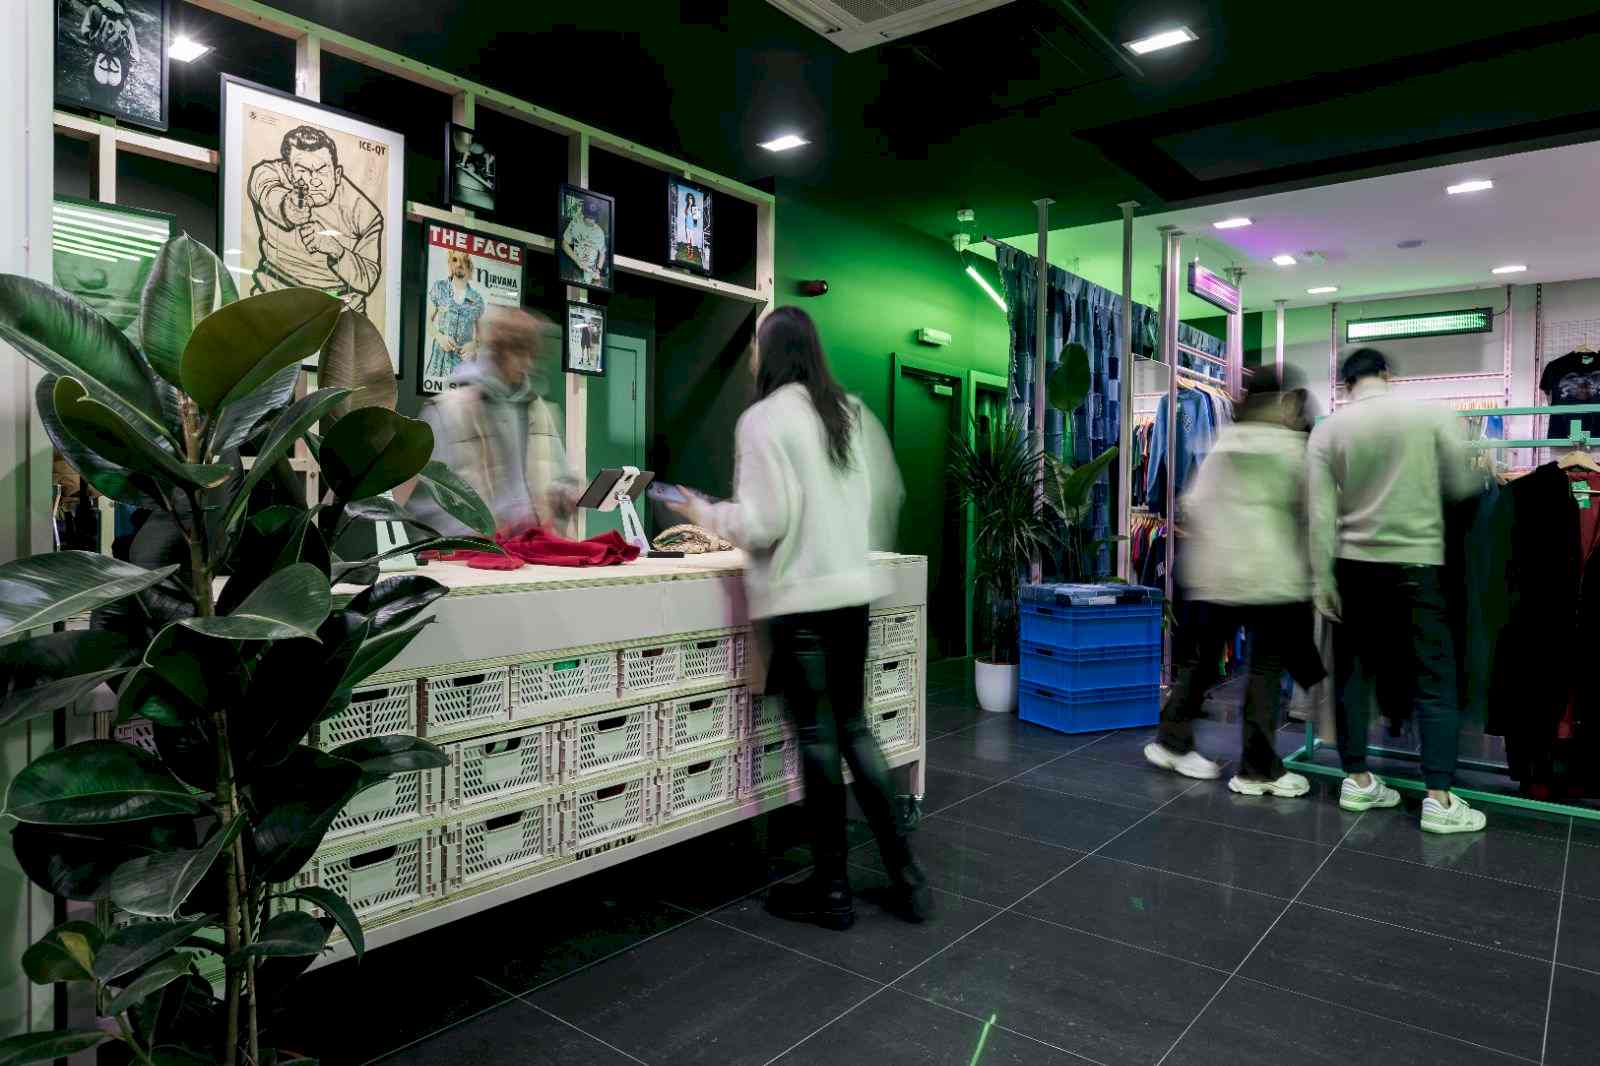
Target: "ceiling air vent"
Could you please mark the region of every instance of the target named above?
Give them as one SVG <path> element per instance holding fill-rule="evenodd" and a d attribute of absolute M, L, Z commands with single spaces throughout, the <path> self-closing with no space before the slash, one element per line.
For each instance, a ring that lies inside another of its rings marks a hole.
<path fill-rule="evenodd" d="M 767 0 L 774 6 L 825 37 L 847 52 L 855 52 L 1007 4 L 1012 0 Z"/>

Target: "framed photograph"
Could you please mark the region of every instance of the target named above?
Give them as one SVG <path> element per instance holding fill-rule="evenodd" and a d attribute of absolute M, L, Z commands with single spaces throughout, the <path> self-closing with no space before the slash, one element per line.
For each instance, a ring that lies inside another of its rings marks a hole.
<path fill-rule="evenodd" d="M 712 268 L 712 194 L 701 186 L 669 175 L 667 179 L 668 235 L 667 264 L 709 275 Z"/>
<path fill-rule="evenodd" d="M 586 303 L 568 302 L 564 332 L 564 370 L 569 373 L 604 376 L 604 354 L 606 315 L 604 308 Z"/>
<path fill-rule="evenodd" d="M 496 210 L 497 158 L 476 130 L 450 122 L 447 127 L 447 149 L 446 206 L 464 208 L 483 213 L 492 213 Z"/>
<path fill-rule="evenodd" d="M 401 301 L 401 243 L 403 227 L 404 136 L 347 114 L 223 74 L 219 230 L 225 264 L 233 271 L 242 296 L 294 287 L 311 287 L 330 293 L 374 322 L 387 344 L 397 377 L 400 373 Z"/>
<path fill-rule="evenodd" d="M 58 104 L 114 117 L 119 120 L 158 131 L 168 130 L 168 54 L 169 0 L 55 0 L 55 97 Z"/>
<path fill-rule="evenodd" d="M 613 260 L 615 225 L 615 202 L 612 197 L 575 186 L 563 184 L 559 192 L 556 257 L 559 278 L 564 283 L 607 292 L 613 291 Z"/>
<path fill-rule="evenodd" d="M 428 222 L 425 227 L 424 284 L 422 298 L 419 392 L 428 396 L 454 387 L 453 377 L 463 365 L 475 362 L 480 354 L 486 315 L 494 306 L 520 308 L 524 297 L 526 250 L 519 243 L 446 224 Z"/>
<path fill-rule="evenodd" d="M 88 304 L 120 330 L 127 330 L 137 320 L 143 288 L 163 244 L 175 234 L 176 221 L 173 215 L 106 204 L 58 195 L 52 204 L 52 258 L 54 285 Z"/>

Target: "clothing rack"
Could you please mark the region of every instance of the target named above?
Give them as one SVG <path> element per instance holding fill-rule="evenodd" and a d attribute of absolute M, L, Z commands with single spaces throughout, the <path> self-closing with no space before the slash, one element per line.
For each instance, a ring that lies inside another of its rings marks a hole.
<path fill-rule="evenodd" d="M 1600 823 L 1600 807 L 1587 807 L 1474 789 L 1454 788 L 1455 793 L 1471 802 L 1556 815 Z M 1334 778 L 1346 776 L 1341 768 L 1316 763 L 1316 751 L 1326 743 L 1316 736 L 1316 722 L 1308 719 L 1303 747 L 1284 759 L 1285 766 L 1302 773 Z M 1570 439 L 1502 440 L 1488 439 L 1469 442 L 1468 447 L 1475 450 L 1534 448 L 1600 448 L 1600 442 L 1576 427 Z M 1458 412 L 1458 417 L 1481 417 L 1492 413 L 1507 417 L 1521 415 L 1575 415 L 1600 413 L 1600 404 L 1483 408 Z M 1368 744 L 1367 753 L 1371 756 L 1409 762 L 1420 762 L 1420 753 Z M 1497 774 L 1508 774 L 1507 765 L 1464 759 L 1457 762 L 1458 768 Z M 1426 792 L 1423 781 L 1386 776 L 1385 782 L 1400 791 Z"/>

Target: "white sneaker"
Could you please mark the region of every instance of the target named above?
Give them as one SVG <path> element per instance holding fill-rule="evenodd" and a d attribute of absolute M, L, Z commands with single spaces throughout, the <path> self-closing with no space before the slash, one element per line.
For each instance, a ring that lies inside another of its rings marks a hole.
<path fill-rule="evenodd" d="M 1377 775 L 1371 774 L 1369 785 L 1364 789 L 1357 786 L 1353 777 L 1346 776 L 1341 786 L 1339 806 L 1346 811 L 1361 812 L 1377 808 L 1393 808 L 1400 804 L 1401 798 L 1399 793 L 1385 784 Z"/>
<path fill-rule="evenodd" d="M 1179 755 L 1171 751 L 1158 742 L 1152 741 L 1143 750 L 1146 760 L 1160 768 L 1170 770 L 1187 777 L 1204 780 L 1217 779 L 1221 773 L 1221 765 L 1194 751 Z"/>
<path fill-rule="evenodd" d="M 1235 775 L 1229 780 L 1228 788 L 1232 791 L 1243 795 L 1256 796 L 1270 795 L 1289 798 L 1304 796 L 1310 791 L 1310 784 L 1306 777 L 1290 771 L 1285 771 L 1281 776 L 1273 780 L 1250 779 Z"/>
<path fill-rule="evenodd" d="M 1486 815 L 1472 808 L 1463 800 L 1452 793 L 1449 797 L 1451 802 L 1448 807 L 1428 796 L 1423 802 L 1420 826 L 1423 831 L 1442 834 L 1464 833 L 1482 831 L 1486 825 Z"/>

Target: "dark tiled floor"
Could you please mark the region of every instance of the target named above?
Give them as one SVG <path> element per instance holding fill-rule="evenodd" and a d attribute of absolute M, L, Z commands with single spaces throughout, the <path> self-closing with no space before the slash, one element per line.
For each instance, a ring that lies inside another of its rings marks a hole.
<path fill-rule="evenodd" d="M 841 1064 L 1082 1064 L 1168 1066 L 1379 1061 L 1402 1066 L 1595 1063 L 1595 1006 L 1600 1003 L 1600 828 L 1490 809 L 1491 830 L 1479 837 L 1427 838 L 1415 828 L 1416 808 L 1348 816 L 1322 778 L 1303 800 L 1252 799 L 1148 769 L 1141 755 L 1150 729 L 1069 737 L 975 709 L 964 663 L 930 669 L 930 769 L 917 847 L 936 892 L 938 916 L 920 928 L 904 925 L 873 902 L 886 879 L 869 835 L 853 824 L 852 876 L 860 894 L 858 926 L 844 935 L 772 920 L 759 905 L 766 885 L 803 874 L 808 858 L 797 812 L 785 810 L 376 951 L 358 967 L 341 963 L 303 978 L 273 1034 L 280 1045 L 343 1066 L 381 1059 L 390 1064 Z M 1200 722 L 1200 746 L 1223 755 L 1237 750 L 1237 725 Z M 383 1026 L 345 1024 L 352 1017 L 383 1019 Z"/>

